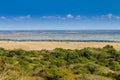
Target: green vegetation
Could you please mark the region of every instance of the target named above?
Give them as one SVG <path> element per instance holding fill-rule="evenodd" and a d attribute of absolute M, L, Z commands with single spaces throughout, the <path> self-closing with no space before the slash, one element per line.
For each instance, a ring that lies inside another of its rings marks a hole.
<path fill-rule="evenodd" d="M 113 47 L 114 46 L 106 45 L 105 47 L 101 48 L 85 48 L 81 50 L 76 50 L 78 49 L 73 50 L 67 49 L 57 48 L 53 50 L 49 50 L 33 51 L 27 51 L 20 49 L 10 50 L 6 50 L 2 48 L 0 48 L 0 80 L 120 80 L 120 51 L 115 50 Z"/>

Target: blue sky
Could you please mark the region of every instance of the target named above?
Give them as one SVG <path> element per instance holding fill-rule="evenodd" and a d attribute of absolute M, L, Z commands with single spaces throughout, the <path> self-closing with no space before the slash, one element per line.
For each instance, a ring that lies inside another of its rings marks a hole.
<path fill-rule="evenodd" d="M 0 30 L 40 30 L 44 29 L 53 30 L 53 29 L 58 30 L 62 30 L 66 29 L 69 30 L 94 29 L 120 29 L 120 0 L 0 0 Z"/>

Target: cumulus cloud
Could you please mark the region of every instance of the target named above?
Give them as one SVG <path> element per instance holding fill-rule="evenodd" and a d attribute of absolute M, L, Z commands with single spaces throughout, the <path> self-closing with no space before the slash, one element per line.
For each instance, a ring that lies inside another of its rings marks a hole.
<path fill-rule="evenodd" d="M 66 17 L 69 19 L 73 19 L 75 17 L 71 14 L 67 14 Z"/>
<path fill-rule="evenodd" d="M 0 19 L 6 19 L 8 18 L 4 16 L 0 16 Z"/>

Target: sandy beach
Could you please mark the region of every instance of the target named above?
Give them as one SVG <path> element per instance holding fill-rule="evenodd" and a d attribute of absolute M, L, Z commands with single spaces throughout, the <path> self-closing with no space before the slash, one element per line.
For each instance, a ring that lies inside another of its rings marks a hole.
<path fill-rule="evenodd" d="M 98 47 L 100 48 L 105 47 L 103 46 L 110 44 L 108 45 L 113 45 L 115 49 L 116 48 L 118 50 L 120 50 L 120 42 L 56 42 L 42 41 L 21 41 L 23 42 L 15 41 L 0 41 L 0 47 L 7 49 L 19 49 L 20 48 L 26 50 L 39 50 L 44 49 L 51 50 L 57 48 L 72 49 L 81 49 L 87 47 L 96 47 L 94 48 Z"/>

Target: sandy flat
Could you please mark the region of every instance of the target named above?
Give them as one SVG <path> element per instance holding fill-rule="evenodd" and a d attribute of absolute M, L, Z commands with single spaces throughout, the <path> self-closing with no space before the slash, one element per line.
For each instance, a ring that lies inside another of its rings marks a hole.
<path fill-rule="evenodd" d="M 108 45 L 112 45 L 118 50 L 120 50 L 120 42 L 49 42 L 45 41 L 47 42 L 43 41 L 38 42 L 36 41 L 27 41 L 23 42 L 13 41 L 0 41 L 0 47 L 7 49 L 16 49 L 20 48 L 26 50 L 39 50 L 44 49 L 51 50 L 55 48 L 59 48 L 72 49 L 81 49 L 87 47 L 100 47 L 100 48 L 104 46 L 110 44 Z"/>

